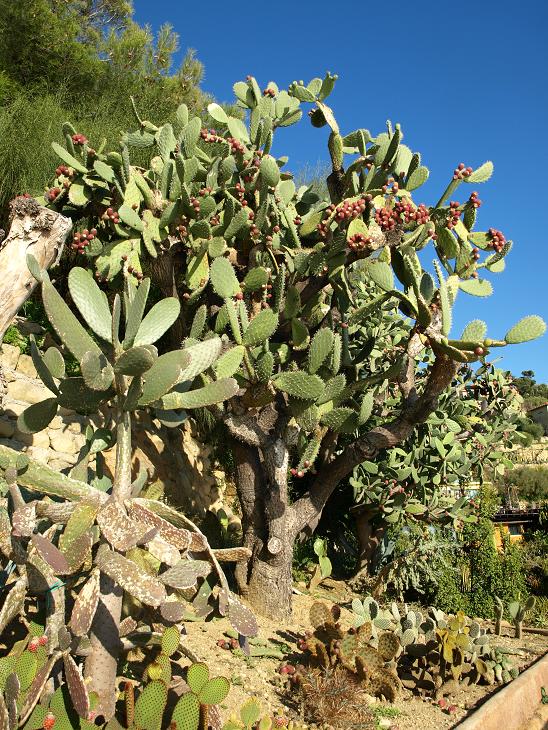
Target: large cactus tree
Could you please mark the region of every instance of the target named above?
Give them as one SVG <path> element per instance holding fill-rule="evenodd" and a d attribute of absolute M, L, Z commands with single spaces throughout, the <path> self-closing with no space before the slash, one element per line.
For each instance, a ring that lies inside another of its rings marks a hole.
<path fill-rule="evenodd" d="M 213 366 L 213 378 L 235 378 L 239 386 L 224 408 L 208 407 L 230 438 L 235 456 L 238 493 L 243 513 L 244 539 L 253 556 L 237 573 L 240 591 L 261 611 L 284 620 L 291 612 L 291 564 L 294 541 L 301 532 L 313 529 L 332 491 L 359 463 L 373 461 L 402 442 L 437 408 L 439 397 L 452 384 L 458 365 L 482 359 L 491 348 L 535 338 L 544 332 L 544 323 L 534 315 L 520 322 L 501 340 L 488 339 L 484 322 L 472 321 L 460 338 L 450 338 L 452 307 L 459 292 L 483 298 L 492 292 L 485 273 L 501 271 L 511 244 L 500 231 L 472 232 L 480 201 L 475 191 L 458 203 L 456 190 L 487 181 L 493 169 L 489 161 L 474 170 L 460 163 L 436 204 L 429 206 L 413 198 L 430 173 L 416 153 L 403 143 L 399 124 L 373 137 L 365 128 L 343 135 L 326 100 L 337 78 L 329 74 L 306 85 L 296 81 L 283 91 L 271 82 L 262 90 L 253 77 L 233 85 L 242 118 L 230 115 L 216 103 L 208 106 L 209 119 L 193 118 L 183 104 L 170 122 L 157 127 L 137 115 L 139 128 L 122 136 L 119 150 L 92 149 L 85 137 L 66 125 L 66 149 L 55 145 L 62 162 L 45 197 L 53 207 L 82 222 L 73 242 L 74 255 L 94 261 L 97 279 L 106 285 L 128 272 L 139 281 L 144 268 L 165 295 L 177 295 L 183 307 L 170 335 L 177 342 L 218 333 L 224 339 L 223 354 Z M 283 158 L 271 155 L 274 133 L 300 120 L 303 104 L 309 104 L 312 126 L 328 128 L 332 173 L 327 177 L 328 198 L 306 187 L 297 188 Z M 364 339 L 362 326 L 380 307 L 409 322 L 406 339 L 372 359 L 376 338 Z M 186 395 L 173 391 L 160 399 L 162 408 L 176 415 L 189 402 Z M 417 254 L 429 245 L 436 258 L 430 273 Z"/>

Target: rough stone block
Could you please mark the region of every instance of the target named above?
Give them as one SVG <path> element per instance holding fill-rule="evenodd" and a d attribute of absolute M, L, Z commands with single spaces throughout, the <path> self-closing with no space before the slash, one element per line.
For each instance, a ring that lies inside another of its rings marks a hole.
<path fill-rule="evenodd" d="M 53 397 L 55 395 L 42 385 L 22 379 L 18 379 L 7 385 L 7 393 L 8 399 L 33 404 L 37 403 L 47 398 Z"/>
<path fill-rule="evenodd" d="M 0 437 L 6 438 L 10 438 L 13 436 L 15 429 L 15 424 L 12 420 L 4 419 L 0 419 Z"/>
<path fill-rule="evenodd" d="M 44 464 L 48 464 L 49 459 L 52 454 L 47 448 L 43 448 L 38 446 L 33 445 L 27 448 L 27 452 L 28 456 Z"/>
<path fill-rule="evenodd" d="M 19 348 L 15 346 L 7 344 L 2 344 L 0 352 L 0 364 L 6 368 L 15 370 L 17 366 L 18 360 L 21 354 Z"/>
<path fill-rule="evenodd" d="M 71 453 L 69 454 L 77 453 L 82 445 L 79 439 L 65 427 L 64 428 L 52 431 L 50 435 L 51 448 L 58 452 Z"/>
<path fill-rule="evenodd" d="M 23 354 L 21 354 L 18 360 L 17 365 L 17 371 L 25 375 L 30 378 L 36 379 L 38 375 L 33 363 L 31 356 Z"/>

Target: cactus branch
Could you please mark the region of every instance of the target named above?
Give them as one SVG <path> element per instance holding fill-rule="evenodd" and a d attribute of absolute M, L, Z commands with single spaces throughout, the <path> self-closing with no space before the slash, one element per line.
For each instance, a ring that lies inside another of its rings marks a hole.
<path fill-rule="evenodd" d="M 367 460 L 373 460 L 381 449 L 391 448 L 404 441 L 418 424 L 422 422 L 436 409 L 439 396 L 451 382 L 456 372 L 456 363 L 443 356 L 438 356 L 434 362 L 426 385 L 421 395 L 405 404 L 398 418 L 382 426 L 378 426 L 368 432 L 332 461 L 321 469 L 309 492 L 294 503 L 291 508 L 293 515 L 293 531 L 295 535 L 306 529 L 322 510 L 327 500 L 341 480 L 351 472 L 355 466 Z M 410 384 L 404 388 L 411 391 Z"/>

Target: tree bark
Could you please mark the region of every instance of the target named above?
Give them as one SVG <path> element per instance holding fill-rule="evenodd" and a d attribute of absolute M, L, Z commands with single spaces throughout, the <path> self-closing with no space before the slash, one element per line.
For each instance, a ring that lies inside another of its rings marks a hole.
<path fill-rule="evenodd" d="M 289 620 L 291 613 L 292 572 L 293 547 L 295 536 L 292 529 L 292 514 L 288 504 L 287 481 L 289 452 L 282 439 L 278 438 L 263 446 L 261 452 L 248 446 L 236 443 L 234 449 L 237 466 L 237 487 L 243 515 L 244 545 L 250 549 L 252 554 L 248 562 L 239 564 L 236 574 L 239 589 L 241 593 L 253 606 L 258 613 L 281 620 Z"/>
<path fill-rule="evenodd" d="M 392 421 L 369 431 L 321 467 L 309 491 L 292 505 L 288 504 L 287 483 L 289 451 L 284 439 L 283 429 L 278 423 L 275 436 L 268 436 L 251 417 L 229 417 L 225 422 L 230 432 L 243 443 L 235 446 L 237 488 L 243 513 L 244 544 L 253 552 L 245 568 L 241 565 L 237 577 L 240 590 L 256 611 L 282 622 L 291 617 L 292 571 L 293 546 L 298 535 L 303 531 L 316 526 L 327 501 L 340 482 L 350 474 L 356 466 L 366 460 L 374 460 L 381 450 L 392 448 L 406 439 L 418 424 L 425 420 L 437 407 L 438 397 L 450 384 L 456 372 L 456 364 L 443 355 L 436 358 L 421 394 L 416 393 L 414 379 L 414 365 L 406 364 L 399 384 L 404 398 L 400 415 Z M 372 531 L 369 541 L 374 539 Z"/>
<path fill-rule="evenodd" d="M 119 659 L 122 645 L 119 633 L 122 612 L 123 590 L 109 577 L 102 573 L 100 583 L 100 601 L 90 630 L 90 651 L 85 664 L 85 676 L 90 682 L 89 688 L 97 693 L 99 699 L 96 712 L 107 720 L 111 719 L 115 712 L 116 696 L 116 679 Z M 119 375 L 115 381 L 118 392 L 116 458 L 115 472 L 111 498 L 123 504 L 131 495 L 131 417 L 129 412 L 124 410 L 123 405 L 126 391 L 125 378 Z"/>
<path fill-rule="evenodd" d="M 355 519 L 356 529 L 359 545 L 359 553 L 356 578 L 358 576 L 372 577 L 372 561 L 375 553 L 383 538 L 386 531 L 386 525 L 381 523 L 377 524 L 372 521 L 372 517 L 376 514 L 376 510 L 363 508 L 355 513 Z"/>
<path fill-rule="evenodd" d="M 21 307 L 35 289 L 37 282 L 28 269 L 26 259 L 27 254 L 31 254 L 37 261 L 40 269 L 48 269 L 61 254 L 65 240 L 71 228 L 71 221 L 57 212 L 41 207 L 31 198 L 18 198 L 12 205 L 13 217 L 9 234 L 0 247 L 0 342 L 6 330 Z"/>
<path fill-rule="evenodd" d="M 13 319 L 23 304 L 31 294 L 38 283 L 27 268 L 26 255 L 31 253 L 37 261 L 41 269 L 48 269 L 61 254 L 65 240 L 71 228 L 71 221 L 60 214 L 40 206 L 31 198 L 17 198 L 12 204 L 12 218 L 10 231 L 5 241 L 0 240 L 0 344 Z M 0 366 L 0 410 L 3 408 L 6 390 L 5 378 Z"/>

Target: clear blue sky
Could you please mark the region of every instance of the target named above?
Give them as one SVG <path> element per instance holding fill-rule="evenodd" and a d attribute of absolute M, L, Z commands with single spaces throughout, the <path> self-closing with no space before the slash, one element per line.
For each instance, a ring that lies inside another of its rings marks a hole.
<path fill-rule="evenodd" d="M 343 134 L 363 126 L 375 134 L 384 131 L 386 118 L 401 123 L 407 145 L 420 152 L 431 173 L 428 183 L 417 192 L 416 202 L 435 203 L 454 168 L 460 161 L 475 167 L 490 158 L 496 167 L 493 179 L 477 188 L 484 203 L 479 216 L 479 229 L 495 227 L 515 242 L 504 273 L 490 276 L 496 292 L 489 299 L 479 299 L 460 292 L 456 305 L 454 331 L 457 336 L 469 319 L 480 318 L 489 323 L 489 336 L 501 336 L 521 317 L 535 312 L 548 320 L 548 185 L 545 178 L 548 170 L 548 0 L 481 0 L 474 2 L 340 2 L 285 0 L 236 4 L 211 1 L 190 3 L 183 0 L 134 0 L 136 20 L 156 28 L 169 21 L 181 37 L 181 48 L 193 47 L 206 68 L 203 88 L 221 101 L 232 101 L 232 84 L 252 73 L 263 86 L 271 79 L 283 86 L 298 78 L 307 82 L 328 70 L 340 76 L 330 100 Z M 294 171 L 327 159 L 325 130 L 313 129 L 305 116 L 299 125 L 278 131 L 275 153 L 290 155 L 289 167 Z M 539 381 L 548 382 L 548 335 L 540 340 L 504 349 L 502 365 L 516 373 L 533 368 Z"/>

